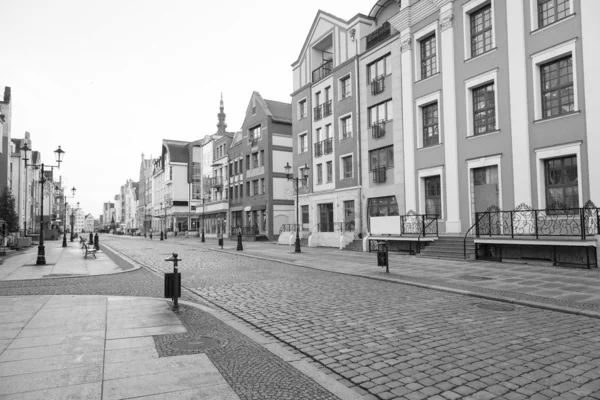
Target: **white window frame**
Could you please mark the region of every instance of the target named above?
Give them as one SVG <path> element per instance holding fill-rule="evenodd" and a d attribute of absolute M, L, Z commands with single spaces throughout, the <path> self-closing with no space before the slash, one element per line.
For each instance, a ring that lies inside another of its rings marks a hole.
<path fill-rule="evenodd" d="M 421 40 L 433 33 L 435 34 L 436 50 L 436 73 L 426 78 L 427 79 L 434 77 L 440 73 L 439 58 L 440 60 L 440 41 L 438 25 L 438 21 L 436 21 L 431 24 L 420 30 L 413 35 L 413 43 L 415 66 L 415 82 L 418 83 L 423 80 L 421 73 Z"/>
<path fill-rule="evenodd" d="M 496 37 L 495 4 L 495 0 L 472 0 L 462 5 L 463 21 L 463 28 L 464 32 L 463 36 L 464 44 L 464 57 L 465 61 L 473 58 L 471 50 L 471 32 L 470 15 L 475 9 L 485 5 L 485 4 L 489 3 L 491 4 L 492 34 L 492 50 L 478 56 L 479 57 L 486 55 L 494 51 L 496 47 Z"/>
<path fill-rule="evenodd" d="M 340 176 L 340 181 L 346 179 L 353 179 L 354 177 L 354 157 L 353 153 L 346 153 L 348 154 L 341 155 L 339 158 L 339 164 L 341 173 Z M 351 170 L 351 174 L 352 173 L 350 177 L 344 177 L 344 168 L 343 159 L 347 157 L 351 157 L 352 166 Z"/>
<path fill-rule="evenodd" d="M 533 74 L 534 121 L 542 120 L 547 120 L 564 117 L 579 112 L 578 90 L 577 57 L 576 51 L 577 37 L 566 42 L 531 55 L 532 68 Z M 570 53 L 572 58 L 573 76 L 574 100 L 574 109 L 573 113 L 543 119 L 542 112 L 541 76 L 540 65 L 556 59 L 564 57 Z"/>
<path fill-rule="evenodd" d="M 581 147 L 582 141 L 571 143 L 539 149 L 535 149 L 536 161 L 537 192 L 538 196 L 537 201 L 537 209 L 546 209 L 545 182 L 545 167 L 544 162 L 548 159 L 557 158 L 567 156 L 575 155 L 577 159 L 578 183 L 578 196 L 579 208 L 583 207 L 583 185 L 581 161 Z"/>
<path fill-rule="evenodd" d="M 308 131 L 302 131 L 298 136 L 298 154 L 301 154 L 308 151 Z M 301 142 L 302 144 L 302 137 L 305 136 L 306 138 L 306 148 L 304 151 L 300 151 L 302 150 Z"/>
<path fill-rule="evenodd" d="M 488 83 L 493 82 L 494 86 L 495 104 L 495 127 L 494 132 L 500 131 L 499 120 L 498 84 L 498 67 L 492 70 L 471 78 L 465 81 L 465 90 L 467 105 L 466 103 L 467 131 L 467 137 L 474 137 L 473 106 L 473 89 Z M 482 136 L 493 132 L 488 132 L 488 133 L 481 135 Z"/>
<path fill-rule="evenodd" d="M 352 97 L 352 75 L 353 74 L 349 73 L 338 79 L 338 101 L 344 100 L 350 97 Z M 343 80 L 347 78 L 350 82 L 350 86 L 349 93 L 346 97 L 342 97 Z"/>
<path fill-rule="evenodd" d="M 417 171 L 419 186 L 419 194 L 418 205 L 419 207 L 418 214 L 425 214 L 426 210 L 425 201 L 425 178 L 440 175 L 441 205 L 441 215 L 439 218 L 440 222 L 445 220 L 445 185 L 444 166 L 439 166 L 437 167 L 422 169 Z"/>
<path fill-rule="evenodd" d="M 352 112 L 350 112 L 345 114 L 338 117 L 338 122 L 339 130 L 338 128 L 339 134 L 339 141 L 353 137 L 353 133 L 354 129 L 353 123 Z M 350 129 L 351 127 L 350 136 L 347 138 L 343 138 L 343 133 L 342 129 L 343 125 L 343 119 L 350 117 Z"/>
<path fill-rule="evenodd" d="M 574 14 L 574 0 L 568 0 L 570 13 L 564 18 L 544 27 L 540 28 L 539 25 L 538 4 L 538 0 L 529 0 L 530 6 L 530 14 L 531 32 L 537 31 L 538 29 L 542 29 L 548 28 L 557 24 L 563 21 L 570 19 Z"/>
<path fill-rule="evenodd" d="M 498 206 L 501 211 L 503 209 L 502 168 L 501 155 L 492 155 L 470 160 L 467 160 L 467 171 L 468 193 L 469 215 L 470 226 L 474 225 L 473 216 L 473 207 L 471 199 L 471 192 L 473 183 L 471 178 L 472 176 L 471 170 L 473 169 L 492 166 L 497 166 L 498 172 Z"/>
<path fill-rule="evenodd" d="M 307 97 L 305 97 L 297 101 L 297 116 L 298 114 L 297 120 L 301 120 L 307 118 L 308 116 L 308 104 Z M 301 103 L 304 102 L 306 109 L 306 116 L 305 114 L 302 118 L 301 113 Z"/>
<path fill-rule="evenodd" d="M 323 163 L 319 163 L 317 164 L 316 165 L 315 171 L 316 173 L 316 180 L 315 178 L 316 185 L 321 185 L 324 183 L 323 178 Z M 319 177 L 319 173 L 320 171 L 320 175 Z M 319 168 L 320 166 L 320 170 Z"/>
<path fill-rule="evenodd" d="M 443 125 L 441 97 L 441 91 L 439 90 L 429 94 L 415 100 L 416 121 L 417 132 L 416 130 L 417 138 L 417 149 L 438 147 L 443 144 Z M 438 130 L 440 139 L 438 144 L 433 146 L 423 147 L 423 107 L 430 105 L 437 102 L 438 106 Z"/>

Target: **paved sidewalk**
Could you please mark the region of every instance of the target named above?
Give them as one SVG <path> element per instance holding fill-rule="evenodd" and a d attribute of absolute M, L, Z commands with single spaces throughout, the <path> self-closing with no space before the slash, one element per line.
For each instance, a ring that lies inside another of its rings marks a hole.
<path fill-rule="evenodd" d="M 403 283 L 520 304 L 591 316 L 600 318 L 600 269 L 577 269 L 540 265 L 475 261 L 458 261 L 422 258 L 409 255 L 389 254 L 390 273 L 386 274 L 383 268 L 377 267 L 376 253 L 361 253 L 328 248 L 316 248 L 302 247 L 301 253 L 294 253 L 294 247 L 279 245 L 269 242 L 243 242 L 244 251 L 236 251 L 237 243 L 226 239 L 223 250 L 216 246 L 216 239 L 207 239 L 206 245 L 217 251 L 270 260 L 327 271 Z M 179 239 L 183 243 L 202 245 L 191 239 Z"/>
<path fill-rule="evenodd" d="M 170 356 L 159 355 L 153 335 L 186 334 L 188 330 L 170 309 L 170 304 L 158 299 L 99 296 L 26 296 L 22 297 L 0 297 L 0 398 L 5 399 L 116 399 L 150 396 L 154 399 L 240 399 L 233 390 L 205 353 Z"/>
<path fill-rule="evenodd" d="M 62 247 L 62 240 L 44 241 L 46 260 L 47 264 L 42 266 L 36 265 L 38 249 L 37 245 L 14 252 L 3 258 L 0 267 L 0 280 L 22 280 L 80 276 L 104 275 L 118 273 L 135 269 L 132 265 L 122 262 L 103 250 L 102 243 L 100 245 L 101 250 L 96 252 L 96 258 L 90 254 L 84 260 L 84 253 L 77 238 L 76 242 L 68 242 L 66 249 Z"/>

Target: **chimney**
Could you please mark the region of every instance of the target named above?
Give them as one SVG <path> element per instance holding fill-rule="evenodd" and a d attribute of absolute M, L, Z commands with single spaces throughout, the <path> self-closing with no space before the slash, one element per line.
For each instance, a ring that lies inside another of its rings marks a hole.
<path fill-rule="evenodd" d="M 5 87 L 4 96 L 4 102 L 9 103 L 11 99 L 11 88 L 9 87 Z"/>

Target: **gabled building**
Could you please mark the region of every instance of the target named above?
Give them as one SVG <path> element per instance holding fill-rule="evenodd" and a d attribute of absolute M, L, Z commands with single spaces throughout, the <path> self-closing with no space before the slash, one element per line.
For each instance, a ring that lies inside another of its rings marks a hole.
<path fill-rule="evenodd" d="M 300 202 L 300 225 L 305 234 L 310 232 L 309 245 L 339 247 L 341 236 L 349 243 L 353 240 L 355 230 L 361 231 L 361 160 L 360 156 L 361 136 L 361 116 L 359 112 L 359 102 L 369 91 L 369 87 L 359 86 L 358 53 L 360 49 L 359 36 L 376 25 L 373 20 L 360 14 L 348 21 L 336 17 L 320 10 L 316 16 L 297 60 L 292 64 L 294 90 L 292 97 L 294 176 L 302 176 L 305 165 L 310 169 L 308 182 L 302 184 Z M 390 129 L 386 143 L 373 143 L 378 147 L 387 146 L 392 134 Z M 382 107 L 385 111 L 387 104 L 380 97 Z M 392 89 L 388 83 L 386 100 Z"/>
<path fill-rule="evenodd" d="M 168 232 L 181 232 L 187 230 L 189 215 L 189 203 L 190 187 L 187 181 L 189 153 L 189 142 L 164 139 L 162 143 L 161 156 L 155 160 L 153 168 L 153 211 L 154 221 L 152 230 Z"/>
<path fill-rule="evenodd" d="M 281 227 L 292 222 L 294 213 L 294 202 L 290 193 L 291 182 L 286 181 L 284 166 L 288 163 L 293 163 L 292 152 L 292 104 L 263 99 L 259 92 L 253 92 L 247 107 L 241 133 L 235 133 L 228 151 L 229 173 L 229 184 L 230 200 L 230 211 L 231 231 L 234 235 L 241 229 L 244 235 L 254 239 L 272 239 L 278 236 Z"/>

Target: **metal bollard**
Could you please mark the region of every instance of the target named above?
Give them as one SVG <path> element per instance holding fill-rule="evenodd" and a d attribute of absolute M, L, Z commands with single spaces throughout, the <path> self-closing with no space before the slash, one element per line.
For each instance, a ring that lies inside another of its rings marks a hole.
<path fill-rule="evenodd" d="M 94 248 L 98 251 L 100 250 L 99 245 L 99 237 L 97 232 L 94 237 Z"/>
<path fill-rule="evenodd" d="M 174 268 L 173 273 L 165 273 L 165 292 L 164 297 L 173 299 L 173 310 L 176 311 L 178 310 L 178 299 L 181 295 L 181 275 L 178 271 L 178 261 L 183 260 L 178 257 L 177 253 L 173 253 L 172 257 L 164 260 L 167 261 L 172 261 L 174 264 Z"/>
<path fill-rule="evenodd" d="M 242 235 L 241 231 L 238 232 L 237 243 L 237 251 L 243 251 L 242 239 Z"/>
<path fill-rule="evenodd" d="M 389 264 L 388 249 L 388 245 L 386 241 L 380 241 L 376 244 L 378 245 L 377 258 L 377 265 L 386 268 L 386 273 L 389 273 Z"/>
<path fill-rule="evenodd" d="M 160 239 L 161 241 L 164 240 L 163 237 L 163 233 L 161 230 L 160 235 Z"/>
<path fill-rule="evenodd" d="M 92 244 L 94 243 L 93 233 L 91 231 L 89 234 L 89 243 Z"/>

